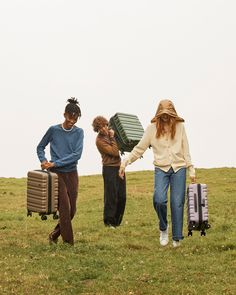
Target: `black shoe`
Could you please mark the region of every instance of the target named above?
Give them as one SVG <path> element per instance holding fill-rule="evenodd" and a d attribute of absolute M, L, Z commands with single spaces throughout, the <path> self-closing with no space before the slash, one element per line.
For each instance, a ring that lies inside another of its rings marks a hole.
<path fill-rule="evenodd" d="M 57 238 L 55 239 L 54 240 L 52 234 L 49 234 L 49 239 L 48 237 L 49 243 L 50 245 L 57 244 L 58 240 Z"/>

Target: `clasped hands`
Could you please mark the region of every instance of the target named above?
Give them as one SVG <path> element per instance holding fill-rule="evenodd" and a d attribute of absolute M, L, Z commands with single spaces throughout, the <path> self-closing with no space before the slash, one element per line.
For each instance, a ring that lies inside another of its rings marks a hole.
<path fill-rule="evenodd" d="M 41 167 L 44 171 L 44 169 L 49 169 L 55 166 L 56 165 L 52 162 L 45 161 L 41 163 Z"/>

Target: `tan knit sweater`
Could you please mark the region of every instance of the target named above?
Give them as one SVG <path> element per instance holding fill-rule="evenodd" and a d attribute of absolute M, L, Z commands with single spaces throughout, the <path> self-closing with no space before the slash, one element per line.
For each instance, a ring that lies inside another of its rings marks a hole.
<path fill-rule="evenodd" d="M 153 150 L 154 160 L 153 164 L 157 167 L 161 169 L 166 172 L 172 167 L 175 172 L 184 167 L 188 168 L 189 174 L 191 176 L 195 176 L 195 170 L 193 166 L 191 161 L 191 157 L 189 151 L 189 147 L 184 125 L 184 124 L 180 122 L 176 124 L 176 133 L 174 139 L 171 139 L 170 135 L 162 136 L 160 138 L 156 138 L 156 123 L 150 124 L 145 131 L 143 136 L 139 143 L 135 146 L 127 158 L 124 159 L 121 164 L 121 167 L 124 167 L 140 158 L 147 148 L 151 145 Z"/>

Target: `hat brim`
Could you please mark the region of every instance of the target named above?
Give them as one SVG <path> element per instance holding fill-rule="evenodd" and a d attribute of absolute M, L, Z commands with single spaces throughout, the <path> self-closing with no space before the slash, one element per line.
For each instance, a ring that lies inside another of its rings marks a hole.
<path fill-rule="evenodd" d="M 176 115 L 176 113 L 173 113 L 167 110 L 163 110 L 159 112 L 151 121 L 152 123 L 154 122 L 164 114 L 166 114 L 170 116 L 175 118 L 176 120 L 177 121 L 184 122 L 184 119 Z"/>

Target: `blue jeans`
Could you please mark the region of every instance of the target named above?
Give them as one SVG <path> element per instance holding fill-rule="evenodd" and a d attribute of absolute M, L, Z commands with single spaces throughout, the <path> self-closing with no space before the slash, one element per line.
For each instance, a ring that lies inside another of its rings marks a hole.
<path fill-rule="evenodd" d="M 167 221 L 167 192 L 170 185 L 170 206 L 171 210 L 172 232 L 172 240 L 180 240 L 184 238 L 182 233 L 183 229 L 183 218 L 185 197 L 186 183 L 186 168 L 182 168 L 175 173 L 171 167 L 168 172 L 165 172 L 159 168 L 155 168 L 155 178 L 154 187 L 153 204 L 159 218 L 159 227 L 162 232 L 167 229 L 168 222 Z"/>

